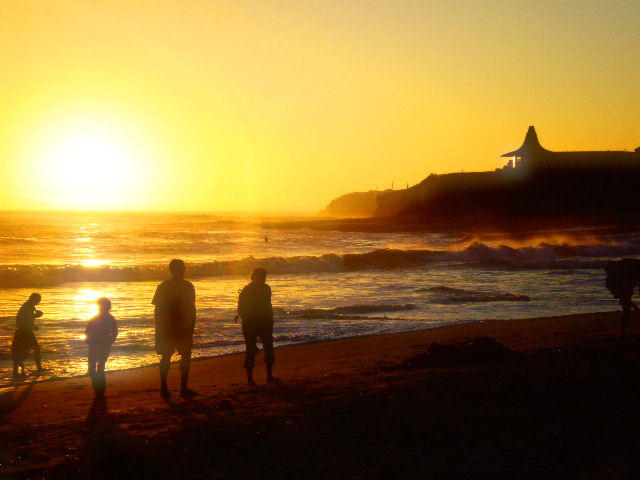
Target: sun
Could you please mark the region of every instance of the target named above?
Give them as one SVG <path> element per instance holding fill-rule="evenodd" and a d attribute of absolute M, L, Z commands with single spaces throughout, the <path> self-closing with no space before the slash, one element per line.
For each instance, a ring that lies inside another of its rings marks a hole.
<path fill-rule="evenodd" d="M 40 192 L 61 208 L 84 209 L 108 209 L 125 208 L 134 204 L 139 197 L 142 173 L 139 141 L 125 129 L 106 122 L 78 122 L 74 124 L 68 124 L 56 129 L 41 143 L 35 164 Z"/>

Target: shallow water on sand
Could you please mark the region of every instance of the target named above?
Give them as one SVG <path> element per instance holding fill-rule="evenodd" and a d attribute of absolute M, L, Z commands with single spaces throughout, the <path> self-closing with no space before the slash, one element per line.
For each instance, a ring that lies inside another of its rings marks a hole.
<path fill-rule="evenodd" d="M 477 239 L 462 235 L 328 232 L 305 229 L 266 231 L 256 219 L 198 215 L 30 214 L 0 214 L 0 385 L 11 382 L 10 344 L 18 308 L 33 290 L 42 293 L 40 328 L 36 333 L 43 350 L 43 361 L 48 371 L 44 378 L 76 375 L 86 373 L 86 348 L 82 337 L 87 320 L 96 313 L 96 298 L 109 296 L 121 331 L 106 368 L 111 370 L 153 364 L 158 360 L 153 350 L 153 309 L 150 303 L 156 284 L 166 276 L 166 263 L 175 256 L 187 260 L 188 276 L 196 287 L 198 313 L 193 356 L 202 357 L 242 350 L 243 344 L 239 326 L 233 323 L 238 290 L 246 283 L 249 270 L 256 265 L 267 266 L 276 315 L 275 345 L 409 330 L 492 318 L 507 319 L 616 309 L 617 304 L 604 287 L 602 265 L 611 258 L 640 255 L 640 245 L 634 235 L 566 241 L 563 236 L 521 244 L 495 239 Z"/>

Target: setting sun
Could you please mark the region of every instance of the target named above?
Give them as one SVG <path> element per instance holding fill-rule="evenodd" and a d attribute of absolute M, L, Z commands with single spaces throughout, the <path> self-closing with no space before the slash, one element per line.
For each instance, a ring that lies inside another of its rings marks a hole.
<path fill-rule="evenodd" d="M 40 191 L 45 192 L 52 201 L 62 208 L 104 209 L 125 208 L 137 200 L 143 178 L 142 173 L 144 156 L 139 153 L 146 146 L 142 145 L 142 138 L 135 138 L 123 128 L 114 126 L 111 122 L 91 120 L 80 118 L 72 122 L 65 123 L 42 136 L 31 162 L 34 180 Z"/>

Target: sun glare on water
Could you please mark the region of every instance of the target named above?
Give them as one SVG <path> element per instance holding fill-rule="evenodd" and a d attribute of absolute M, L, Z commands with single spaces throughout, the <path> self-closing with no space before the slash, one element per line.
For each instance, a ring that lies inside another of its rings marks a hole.
<path fill-rule="evenodd" d="M 104 292 L 89 288 L 78 290 L 72 298 L 72 302 L 74 306 L 74 311 L 77 312 L 78 318 L 85 319 L 90 318 L 98 313 L 98 306 L 96 302 L 98 298 L 104 296 Z"/>

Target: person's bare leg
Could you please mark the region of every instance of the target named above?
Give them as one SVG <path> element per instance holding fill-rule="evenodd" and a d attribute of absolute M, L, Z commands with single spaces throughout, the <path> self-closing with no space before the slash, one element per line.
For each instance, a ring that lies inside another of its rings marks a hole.
<path fill-rule="evenodd" d="M 96 361 L 95 356 L 91 349 L 90 350 L 88 357 L 88 374 L 91 380 L 92 386 L 94 390 L 94 392 L 97 392 L 96 379 Z"/>
<path fill-rule="evenodd" d="M 161 395 L 165 397 L 170 395 L 168 390 L 167 383 L 167 377 L 170 367 L 171 355 L 162 355 L 159 365 L 161 386 Z"/>
<path fill-rule="evenodd" d="M 267 382 L 273 383 L 277 383 L 279 380 L 273 376 L 272 372 L 273 368 L 273 363 L 267 363 L 266 366 Z"/>
<path fill-rule="evenodd" d="M 247 367 L 245 367 L 246 372 L 247 376 L 247 381 L 249 385 L 256 385 L 256 384 L 253 378 L 253 368 Z"/>
<path fill-rule="evenodd" d="M 181 355 L 180 365 L 181 379 L 181 396 L 192 396 L 196 395 L 196 392 L 188 388 L 187 384 L 189 375 L 190 367 L 190 354 Z"/>
<path fill-rule="evenodd" d="M 253 332 L 247 329 L 245 330 L 243 327 L 243 331 L 245 342 L 245 356 L 244 367 L 246 371 L 247 377 L 247 381 L 249 385 L 256 385 L 256 384 L 253 378 L 253 370 L 255 363 L 255 356 L 258 351 L 256 343 L 257 338 Z"/>
<path fill-rule="evenodd" d="M 34 360 L 36 364 L 37 368 L 37 371 L 40 372 L 44 371 L 44 370 L 41 363 L 41 350 L 39 344 L 35 343 L 37 344 L 34 347 Z"/>
<path fill-rule="evenodd" d="M 100 396 L 104 396 L 106 389 L 105 361 L 101 360 L 97 362 L 97 369 L 95 373 L 96 377 L 96 395 Z"/>
<path fill-rule="evenodd" d="M 621 337 L 624 338 L 629 316 L 630 311 L 631 307 L 631 303 L 630 299 L 625 299 L 620 303 L 622 303 L 623 309 L 622 318 L 621 333 Z"/>
<path fill-rule="evenodd" d="M 266 366 L 266 370 L 267 382 L 271 383 L 279 381 L 273 377 L 272 371 L 273 371 L 274 356 L 273 339 L 273 335 L 271 329 L 265 333 L 265 334 L 261 339 L 263 344 L 265 357 L 264 359 Z"/>

